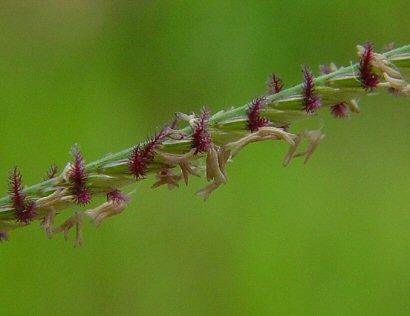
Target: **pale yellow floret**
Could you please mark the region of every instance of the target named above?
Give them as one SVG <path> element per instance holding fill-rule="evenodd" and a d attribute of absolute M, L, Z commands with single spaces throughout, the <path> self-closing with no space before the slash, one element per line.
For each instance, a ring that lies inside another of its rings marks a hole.
<path fill-rule="evenodd" d="M 56 228 L 54 228 L 52 234 L 53 236 L 63 231 L 65 240 L 69 239 L 68 238 L 68 234 L 71 229 L 71 228 L 75 227 L 76 230 L 75 235 L 75 241 L 74 245 L 75 247 L 83 245 L 82 244 L 82 217 L 83 213 L 81 212 L 75 212 L 75 214 L 67 219 L 65 222 Z"/>
<path fill-rule="evenodd" d="M 122 213 L 127 206 L 128 205 L 127 201 L 108 201 L 93 209 L 85 211 L 85 214 L 90 217 L 92 222 L 97 226 L 99 226 L 104 219 L 105 221 L 105 219 L 119 214 Z"/>

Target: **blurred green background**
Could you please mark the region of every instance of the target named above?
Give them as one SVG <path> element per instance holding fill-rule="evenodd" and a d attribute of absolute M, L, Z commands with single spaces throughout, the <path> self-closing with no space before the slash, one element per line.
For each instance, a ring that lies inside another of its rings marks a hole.
<path fill-rule="evenodd" d="M 190 186 L 170 192 L 165 188 L 150 189 L 152 178 L 128 189 L 138 189 L 129 208 L 122 215 L 105 222 L 97 229 L 87 222 L 84 232 L 84 246 L 76 249 L 59 235 L 49 242 L 36 224 L 11 234 L 9 242 L 0 245 L 1 314 L 8 315 L 410 315 L 410 165 L 410 100 L 386 95 L 362 99 L 362 113 L 347 121 L 339 121 L 325 115 L 327 137 L 307 166 L 297 159 L 286 169 L 280 165 L 288 146 L 278 143 L 255 144 L 246 148 L 228 168 L 230 184 L 219 189 L 206 203 L 193 194 L 204 184 L 194 178 Z M 272 71 L 279 73 L 288 87 L 301 81 L 300 64 L 306 64 L 317 70 L 317 64 L 331 62 L 347 65 L 356 58 L 355 45 L 370 39 L 378 49 L 394 40 L 398 46 L 410 43 L 410 14 L 407 1 L 376 2 L 372 1 L 150 1 L 0 1 L 0 158 L 1 192 L 7 192 L 7 174 L 17 164 L 27 184 L 39 182 L 52 162 L 63 166 L 70 158 L 69 151 L 72 144 L 79 143 L 87 162 L 130 146 L 146 137 L 170 118 L 175 111 L 194 111 L 206 104 L 213 111 L 244 103 L 264 92 L 266 76 Z"/>

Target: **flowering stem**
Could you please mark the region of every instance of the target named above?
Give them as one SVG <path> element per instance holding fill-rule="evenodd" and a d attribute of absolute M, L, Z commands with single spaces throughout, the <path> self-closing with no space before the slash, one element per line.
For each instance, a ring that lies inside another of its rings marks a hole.
<path fill-rule="evenodd" d="M 350 66 L 338 68 L 333 64 L 322 68 L 322 75 L 314 79 L 309 69 L 305 67 L 303 83 L 281 91 L 282 84 L 279 78 L 274 74 L 275 89 L 270 89 L 269 93 L 242 106 L 219 112 L 209 117 L 206 109 L 199 116 L 177 113 L 176 123 L 166 127 L 150 139 L 138 145 L 110 155 L 85 165 L 77 146 L 74 150 L 74 159 L 58 177 L 54 166 L 52 170 L 52 178 L 13 193 L 14 197 L 21 195 L 28 199 L 27 205 L 32 202 L 32 218 L 22 221 L 17 218 L 18 211 L 13 205 L 13 194 L 0 198 L 0 232 L 1 236 L 13 229 L 25 226 L 33 219 L 43 220 L 43 226 L 50 238 L 55 233 L 62 231 L 66 234 L 71 227 L 75 226 L 79 232 L 81 214 L 86 214 L 98 224 L 105 218 L 120 213 L 128 203 L 128 199 L 118 189 L 135 182 L 144 179 L 147 174 L 156 174 L 157 180 L 153 187 L 165 184 L 171 189 L 184 179 L 187 184 L 189 175 L 202 175 L 204 167 L 209 185 L 197 193 L 206 198 L 216 188 L 227 181 L 225 166 L 243 147 L 250 143 L 269 139 L 286 141 L 291 147 L 284 161 L 285 166 L 291 158 L 304 155 L 307 160 L 324 136 L 318 131 L 308 131 L 302 130 L 295 133 L 289 132 L 295 122 L 316 117 L 324 108 L 330 108 L 335 117 L 346 117 L 351 112 L 358 112 L 357 98 L 384 90 L 405 96 L 410 95 L 410 44 L 381 54 L 374 53 L 369 43 L 364 47 L 358 46 L 359 62 Z M 75 206 L 87 204 L 92 197 L 107 195 L 108 201 L 96 209 L 83 212 L 77 212 L 60 227 L 54 228 L 53 222 L 56 211 Z M 308 140 L 309 145 L 306 151 L 295 154 L 296 149 L 302 139 Z M 20 212 L 26 209 L 22 206 Z"/>

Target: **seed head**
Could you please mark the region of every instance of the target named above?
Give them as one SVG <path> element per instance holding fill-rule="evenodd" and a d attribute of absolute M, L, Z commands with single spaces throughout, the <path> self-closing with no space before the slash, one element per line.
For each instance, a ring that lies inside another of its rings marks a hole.
<path fill-rule="evenodd" d="M 364 47 L 364 51 L 361 55 L 359 63 L 359 79 L 363 88 L 367 90 L 371 90 L 372 88 L 376 87 L 379 82 L 379 77 L 374 71 L 371 63 L 374 57 L 373 52 L 373 48 L 371 43 L 367 42 Z"/>
<path fill-rule="evenodd" d="M 85 170 L 84 161 L 81 152 L 76 144 L 73 149 L 74 161 L 72 162 L 71 169 L 68 174 L 69 175 L 70 187 L 71 194 L 74 196 L 74 201 L 79 205 L 84 205 L 88 204 L 91 200 L 91 193 L 88 187 L 87 182 L 87 174 Z"/>
<path fill-rule="evenodd" d="M 269 76 L 267 84 L 268 92 L 270 94 L 275 94 L 280 92 L 283 88 L 283 83 L 279 76 L 274 73 L 273 73 Z"/>
<path fill-rule="evenodd" d="M 320 96 L 315 93 L 314 84 L 314 78 L 311 72 L 307 66 L 303 67 L 303 75 L 304 79 L 303 88 L 303 96 L 304 98 L 303 103 L 303 107 L 308 113 L 313 112 L 318 109 L 321 105 L 320 100 Z"/>
<path fill-rule="evenodd" d="M 198 119 L 194 124 L 193 128 L 192 139 L 191 147 L 195 149 L 195 154 L 207 151 L 211 143 L 211 137 L 208 131 L 209 112 L 205 107 L 201 113 L 200 117 Z"/>
<path fill-rule="evenodd" d="M 269 120 L 260 116 L 260 111 L 263 107 L 265 100 L 264 98 L 257 98 L 252 101 L 252 102 L 247 111 L 248 122 L 247 123 L 247 128 L 252 132 L 256 132 L 259 128 L 270 125 L 269 124 Z"/>

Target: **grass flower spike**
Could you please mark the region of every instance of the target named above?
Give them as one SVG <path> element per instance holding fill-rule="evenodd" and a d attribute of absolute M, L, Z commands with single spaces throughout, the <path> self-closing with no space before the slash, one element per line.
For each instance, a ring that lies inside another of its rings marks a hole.
<path fill-rule="evenodd" d="M 360 99 L 367 96 L 387 92 L 393 97 L 397 95 L 404 97 L 410 96 L 410 45 L 377 54 L 369 42 L 363 46 L 358 46 L 358 62 L 345 67 L 338 67 L 334 64 L 320 67 L 320 76 L 315 77 L 308 67 L 303 67 L 303 82 L 284 90 L 282 80 L 275 74 L 270 75 L 268 82 L 268 91 L 263 97 L 252 100 L 242 106 L 235 107 L 212 114 L 205 107 L 199 115 L 177 112 L 172 124 L 168 125 L 146 140 L 120 152 L 108 155 L 99 160 L 86 164 L 77 144 L 73 149 L 73 159 L 60 174 L 56 166 L 51 167 L 44 181 L 29 187 L 23 187 L 21 174 L 16 167 L 10 172 L 8 194 L 0 199 L 0 241 L 5 241 L 13 230 L 27 226 L 36 220 L 41 221 L 41 227 L 50 239 L 60 232 L 68 239 L 70 230 L 75 229 L 75 246 L 82 245 L 82 222 L 87 218 L 97 226 L 110 217 L 121 214 L 127 208 L 130 198 L 124 188 L 138 181 L 152 181 L 151 188 L 156 189 L 164 186 L 171 190 L 179 187 L 182 182 L 188 185 L 191 177 L 202 177 L 206 183 L 196 194 L 206 199 L 220 186 L 228 183 L 227 165 L 246 147 L 254 142 L 267 141 L 283 141 L 289 148 L 282 163 L 286 166 L 295 158 L 304 157 L 306 163 L 323 140 L 325 135 L 319 130 L 299 129 L 296 122 L 318 118 L 324 111 L 329 111 L 333 117 L 343 119 L 351 117 L 360 112 L 359 103 Z M 70 213 L 60 226 L 54 225 L 56 217 Z"/>

